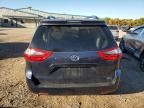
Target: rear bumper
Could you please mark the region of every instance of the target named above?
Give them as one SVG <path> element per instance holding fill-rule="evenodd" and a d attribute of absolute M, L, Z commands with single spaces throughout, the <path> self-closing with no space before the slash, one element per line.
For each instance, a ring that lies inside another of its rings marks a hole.
<path fill-rule="evenodd" d="M 115 73 L 115 75 L 112 81 L 108 82 L 91 83 L 84 83 L 80 84 L 82 83 L 74 84 L 55 84 L 53 83 L 49 84 L 51 83 L 43 84 L 39 84 L 36 86 L 32 80 L 27 78 L 25 79 L 27 79 L 27 83 L 30 90 L 35 93 L 48 93 L 46 92 L 50 93 L 52 91 L 59 90 L 59 91 L 63 90 L 74 89 L 76 88 L 77 90 L 84 89 L 82 90 L 92 88 L 99 93 L 102 93 L 103 94 L 115 91 L 118 87 L 120 79 L 121 74 L 121 70 L 116 70 Z"/>

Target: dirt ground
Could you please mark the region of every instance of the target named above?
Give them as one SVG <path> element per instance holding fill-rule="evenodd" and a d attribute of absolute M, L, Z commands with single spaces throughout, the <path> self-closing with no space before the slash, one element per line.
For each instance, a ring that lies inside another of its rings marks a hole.
<path fill-rule="evenodd" d="M 75 95 L 40 95 L 31 93 L 28 89 L 25 80 L 24 72 L 25 62 L 22 56 L 24 51 L 27 47 L 32 37 L 32 35 L 34 31 L 34 29 L 22 28 L 17 29 L 15 28 L 0 28 L 0 107 L 20 107 L 29 108 L 33 107 L 44 108 L 144 108 L 144 72 L 141 72 L 139 68 L 139 62 L 134 58 L 128 54 L 124 54 L 124 56 L 121 62 L 122 76 L 122 77 L 119 89 L 115 93 L 107 95 L 87 94 L 80 95 L 76 93 Z"/>

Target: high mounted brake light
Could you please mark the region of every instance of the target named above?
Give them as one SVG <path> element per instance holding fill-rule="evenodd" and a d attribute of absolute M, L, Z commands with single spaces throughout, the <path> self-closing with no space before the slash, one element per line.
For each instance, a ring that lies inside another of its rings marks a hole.
<path fill-rule="evenodd" d="M 112 61 L 120 59 L 122 57 L 122 53 L 120 49 L 121 48 L 116 47 L 115 48 L 111 48 L 106 50 L 99 51 L 97 52 L 100 57 L 105 60 L 109 60 Z"/>
<path fill-rule="evenodd" d="M 29 48 L 24 52 L 24 56 L 25 60 L 30 61 L 43 61 L 47 59 L 49 57 L 53 55 L 53 52 L 49 51 L 46 51 L 35 48 Z"/>

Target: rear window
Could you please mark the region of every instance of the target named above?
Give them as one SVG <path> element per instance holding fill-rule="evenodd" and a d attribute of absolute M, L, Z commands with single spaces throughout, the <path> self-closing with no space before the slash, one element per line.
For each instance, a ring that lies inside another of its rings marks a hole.
<path fill-rule="evenodd" d="M 62 25 L 60 26 L 40 26 L 37 30 L 32 41 L 32 47 L 41 49 L 45 50 L 49 50 L 57 52 L 64 51 L 94 51 L 98 50 L 105 49 L 115 44 L 115 43 L 109 30 L 108 27 L 104 26 L 75 26 L 69 25 L 62 26 Z"/>
<path fill-rule="evenodd" d="M 117 26 L 108 26 L 110 30 L 118 30 Z"/>

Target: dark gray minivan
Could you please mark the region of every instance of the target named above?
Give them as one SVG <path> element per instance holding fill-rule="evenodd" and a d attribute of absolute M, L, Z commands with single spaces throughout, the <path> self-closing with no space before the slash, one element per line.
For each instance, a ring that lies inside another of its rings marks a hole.
<path fill-rule="evenodd" d="M 79 20 L 63 20 L 51 19 L 43 20 L 37 29 L 31 42 L 29 46 L 24 53 L 24 57 L 26 61 L 25 73 L 28 86 L 31 91 L 37 93 L 46 93 L 50 90 L 53 89 L 86 88 L 101 88 L 97 90 L 101 93 L 108 93 L 116 90 L 118 86 L 120 78 L 121 72 L 119 68 L 119 65 L 122 54 L 121 50 L 118 47 L 109 29 L 106 24 L 102 21 L 89 19 Z"/>

